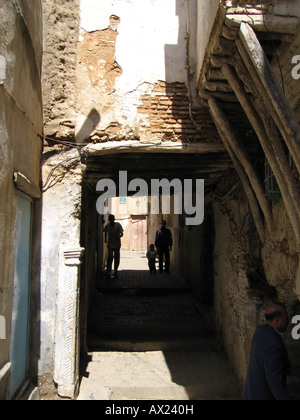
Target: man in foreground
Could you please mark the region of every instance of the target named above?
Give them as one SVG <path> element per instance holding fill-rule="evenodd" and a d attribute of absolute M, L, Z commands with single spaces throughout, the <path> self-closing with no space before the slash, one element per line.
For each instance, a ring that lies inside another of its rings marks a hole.
<path fill-rule="evenodd" d="M 244 389 L 243 396 L 243 400 L 290 400 L 292 399 L 288 392 L 286 382 L 290 368 L 287 351 L 281 334 L 286 331 L 289 322 L 287 311 L 283 305 L 278 304 L 269 306 L 266 312 L 266 324 L 258 329 L 253 338 L 248 373 Z"/>

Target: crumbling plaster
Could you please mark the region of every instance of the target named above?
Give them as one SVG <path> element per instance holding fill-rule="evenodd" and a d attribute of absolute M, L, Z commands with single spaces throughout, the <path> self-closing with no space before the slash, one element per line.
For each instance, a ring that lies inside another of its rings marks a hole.
<path fill-rule="evenodd" d="M 76 123 L 76 134 L 80 131 L 86 117 L 92 109 L 97 109 L 100 121 L 94 129 L 101 131 L 108 130 L 108 134 L 111 138 L 117 133 L 119 137 L 145 140 L 144 134 L 149 126 L 149 119 L 147 115 L 138 111 L 142 95 L 151 94 L 158 80 L 170 82 L 186 82 L 187 76 L 185 67 L 186 59 L 186 39 L 188 15 L 189 11 L 186 1 L 175 2 L 171 0 L 160 2 L 153 0 L 147 0 L 142 3 L 122 1 L 105 2 L 100 5 L 96 0 L 81 0 L 81 33 L 78 58 L 79 62 L 77 79 L 79 83 L 78 104 L 79 112 Z M 107 32 L 111 39 L 106 40 L 111 44 L 110 54 L 105 55 L 103 44 L 93 45 L 91 42 L 88 51 L 81 49 L 87 38 L 94 39 L 100 36 L 104 37 Z M 105 92 L 92 82 L 95 77 L 106 86 Z M 90 66 L 85 58 L 89 53 L 95 63 Z M 88 134 L 88 131 L 76 139 L 82 141 Z M 116 17 L 111 23 L 109 17 Z M 99 69 L 103 66 L 103 71 L 99 73 Z M 194 33 L 193 27 L 190 33 Z"/>
<path fill-rule="evenodd" d="M 64 285 L 65 277 L 65 265 L 64 252 L 80 248 L 81 211 L 82 189 L 82 172 L 84 168 L 80 165 L 77 150 L 56 155 L 47 160 L 47 164 L 43 166 L 43 179 L 47 180 L 49 174 L 52 180 L 48 183 L 44 182 L 43 199 L 42 228 L 41 275 L 41 284 L 40 303 L 41 307 L 40 332 L 42 338 L 40 351 L 43 356 L 38 360 L 40 376 L 52 372 L 56 359 L 55 355 L 56 331 L 63 329 L 65 320 L 60 312 L 63 308 L 63 298 L 65 291 Z M 61 345 L 57 351 L 63 352 Z M 64 165 L 56 166 L 66 160 Z"/>
<path fill-rule="evenodd" d="M 147 94 L 151 95 L 158 81 L 164 81 L 169 83 L 180 82 L 186 85 L 188 95 L 188 79 L 193 82 L 193 72 L 195 67 L 196 7 L 196 1 L 168 0 L 161 2 L 156 0 L 134 1 L 105 1 L 100 3 L 95 0 L 72 0 L 72 7 L 68 8 L 59 0 L 51 1 L 45 0 L 44 12 L 45 30 L 44 85 L 45 111 L 45 134 L 60 139 L 74 140 L 75 134 L 78 144 L 88 139 L 98 142 L 97 134 L 106 131 L 107 138 L 100 141 L 117 140 L 135 140 L 148 141 L 149 116 L 145 112 L 140 113 L 138 107 L 142 105 L 141 97 Z M 190 65 L 190 76 L 186 67 Z M 189 31 L 190 40 L 186 37 Z M 188 55 L 188 40 L 190 50 Z"/>
<path fill-rule="evenodd" d="M 293 280 L 297 269 L 298 261 L 293 232 L 283 204 L 274 207 L 274 219 L 277 225 L 272 238 L 267 238 L 266 243 L 262 246 L 253 223 L 246 196 L 238 180 L 230 182 L 230 175 L 219 182 L 217 190 L 219 194 L 213 202 L 216 238 L 214 250 L 215 278 L 215 304 L 214 309 L 216 325 L 220 340 L 226 351 L 231 364 L 234 368 L 242 385 L 245 381 L 248 365 L 252 337 L 258 326 L 265 322 L 265 310 L 268 305 L 276 301 L 280 301 L 286 304 L 290 316 L 294 316 L 298 300 L 294 290 Z M 297 358 L 298 351 L 297 342 L 290 340 L 292 326 L 285 335 L 285 339 L 288 343 L 290 357 L 293 361 L 293 371 L 292 380 L 295 380 L 299 366 Z M 220 199 L 233 183 L 235 190 L 225 198 Z"/>

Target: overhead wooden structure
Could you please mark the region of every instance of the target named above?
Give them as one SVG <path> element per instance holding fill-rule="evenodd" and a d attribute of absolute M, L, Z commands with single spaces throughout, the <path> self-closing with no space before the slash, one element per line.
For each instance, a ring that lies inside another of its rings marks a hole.
<path fill-rule="evenodd" d="M 292 95 L 289 85 L 287 91 L 292 99 L 291 103 L 285 94 L 284 77 L 278 77 L 281 71 L 277 71 L 280 51 L 289 49 L 300 32 L 298 18 L 290 16 L 278 16 L 261 13 L 251 14 L 226 14 L 226 9 L 220 5 L 207 49 L 199 80 L 199 95 L 204 106 L 208 106 L 219 133 L 239 175 L 249 201 L 255 223 L 263 244 L 267 238 L 272 238 L 272 209 L 264 191 L 263 178 L 252 147 L 255 145 L 258 154 L 263 157 L 270 166 L 278 184 L 295 236 L 300 254 L 300 186 L 299 182 L 300 166 L 300 130 L 299 121 L 295 113 L 295 108 L 300 105 L 300 85 Z M 296 291 L 300 296 L 300 268 L 296 282 Z"/>

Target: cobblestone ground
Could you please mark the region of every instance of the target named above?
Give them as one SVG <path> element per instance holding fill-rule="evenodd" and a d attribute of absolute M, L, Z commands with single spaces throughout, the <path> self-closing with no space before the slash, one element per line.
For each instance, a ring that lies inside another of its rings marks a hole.
<path fill-rule="evenodd" d="M 150 276 L 144 254 L 134 253 L 123 253 L 121 263 L 119 278 L 100 281 L 100 291 L 91 310 L 89 318 L 88 335 L 89 354 L 82 358 L 81 363 L 82 376 L 79 400 L 199 400 L 240 399 L 240 389 L 239 384 L 228 364 L 225 355 L 217 348 L 215 338 L 183 280 L 175 275 L 164 275 Z"/>

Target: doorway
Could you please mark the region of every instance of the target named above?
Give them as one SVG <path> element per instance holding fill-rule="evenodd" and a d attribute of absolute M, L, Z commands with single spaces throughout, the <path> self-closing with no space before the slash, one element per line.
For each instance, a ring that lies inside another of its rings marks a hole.
<path fill-rule="evenodd" d="M 11 374 L 11 381 L 10 396 L 12 399 L 27 379 L 28 363 L 28 344 L 29 320 L 30 284 L 31 254 L 32 199 L 22 193 L 18 193 L 17 211 L 16 248 L 16 257 L 14 283 L 14 292 L 12 318 L 11 344 L 10 357 L 12 367 Z"/>
<path fill-rule="evenodd" d="M 147 216 L 132 216 L 131 219 L 131 227 L 130 250 L 133 251 L 146 251 L 147 249 L 147 241 L 148 243 L 147 236 Z"/>

